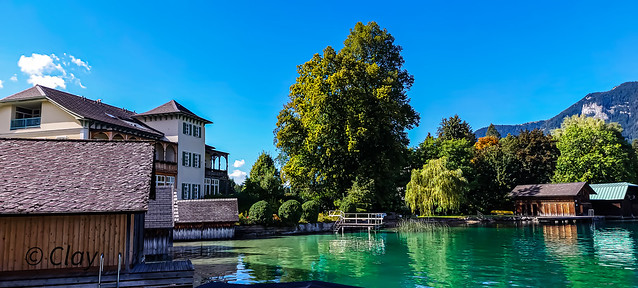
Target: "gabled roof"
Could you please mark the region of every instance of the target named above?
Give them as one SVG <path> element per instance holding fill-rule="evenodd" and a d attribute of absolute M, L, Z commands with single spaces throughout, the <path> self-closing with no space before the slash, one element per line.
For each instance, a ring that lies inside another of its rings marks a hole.
<path fill-rule="evenodd" d="M 136 130 L 158 137 L 164 136 L 162 133 L 149 127 L 132 117 L 136 113 L 122 108 L 120 108 L 72 94 L 39 85 L 33 87 L 1 99 L 0 103 L 5 103 L 41 99 L 47 99 L 76 117 L 98 121 L 119 126 L 124 128 Z"/>
<path fill-rule="evenodd" d="M 177 213 L 175 213 L 175 223 L 208 223 L 231 222 L 238 222 L 238 206 L 236 198 L 227 198 L 225 199 L 215 199 L 193 200 L 181 200 L 177 201 Z"/>
<path fill-rule="evenodd" d="M 122 141 L 72 140 L 13 139 L 0 139 L 0 214 L 44 214 L 67 213 L 98 213 L 134 211 L 146 211 L 151 186 L 154 152 L 153 143 L 144 141 L 127 142 Z"/>
<path fill-rule="evenodd" d="M 137 114 L 134 116 L 148 116 L 152 115 L 175 114 L 183 114 L 199 120 L 204 122 L 207 124 L 213 123 L 212 122 L 203 118 L 198 116 L 185 107 L 174 100 L 168 102 L 147 112 Z"/>
<path fill-rule="evenodd" d="M 626 182 L 622 182 L 618 183 L 610 183 L 594 184 L 590 184 L 591 188 L 596 192 L 596 195 L 590 196 L 590 200 L 621 200 L 625 199 L 626 195 L 630 187 L 638 187 L 638 185 Z"/>
<path fill-rule="evenodd" d="M 509 194 L 509 196 L 514 198 L 521 197 L 545 197 L 568 196 L 575 196 L 584 190 L 590 194 L 596 194 L 586 182 L 578 182 L 574 183 L 545 184 L 517 185 Z"/>

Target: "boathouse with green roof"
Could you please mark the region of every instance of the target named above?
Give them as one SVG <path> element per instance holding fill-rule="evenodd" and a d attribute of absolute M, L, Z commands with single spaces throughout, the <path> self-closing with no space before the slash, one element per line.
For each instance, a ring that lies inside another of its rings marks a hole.
<path fill-rule="evenodd" d="M 638 190 L 638 185 L 625 182 L 621 182 L 617 183 L 590 184 L 590 187 L 597 193 L 590 195 L 590 200 L 596 215 L 627 217 L 638 216 L 638 202 L 637 198 Z"/>

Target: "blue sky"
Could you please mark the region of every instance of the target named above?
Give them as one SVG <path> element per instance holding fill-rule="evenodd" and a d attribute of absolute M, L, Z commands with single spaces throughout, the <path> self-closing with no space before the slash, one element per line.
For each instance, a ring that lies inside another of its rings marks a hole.
<path fill-rule="evenodd" d="M 421 126 L 409 131 L 411 145 L 416 145 L 430 132 L 435 132 L 441 118 L 458 114 L 476 129 L 491 124 L 514 124 L 550 118 L 590 92 L 606 91 L 624 82 L 638 80 L 638 19 L 635 15 L 638 3 L 614 1 L 599 2 L 511 1 L 370 1 L 350 4 L 333 1 L 286 1 L 282 2 L 202 1 L 143 2 L 93 1 L 0 1 L 0 96 L 4 97 L 27 88 L 48 76 L 60 78 L 66 91 L 139 112 L 146 111 L 173 99 L 215 123 L 207 128 L 207 143 L 230 153 L 231 161 L 245 160 L 245 166 L 229 169 L 247 172 L 262 150 L 277 155 L 272 139 L 276 116 L 286 101 L 289 87 L 295 82 L 296 68 L 329 45 L 339 49 L 355 22 L 375 21 L 390 32 L 404 49 L 405 68 L 416 78 L 409 95 L 415 110 L 421 114 Z M 50 56 L 53 61 L 46 69 L 37 70 L 38 61 L 28 61 L 35 54 Z M 21 56 L 28 57 L 19 67 Z"/>

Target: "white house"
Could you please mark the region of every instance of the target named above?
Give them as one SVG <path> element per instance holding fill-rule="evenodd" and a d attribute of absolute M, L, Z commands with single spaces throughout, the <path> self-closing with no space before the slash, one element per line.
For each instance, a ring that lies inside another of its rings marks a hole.
<path fill-rule="evenodd" d="M 176 190 L 178 200 L 201 199 L 210 194 L 224 194 L 229 191 L 230 183 L 227 172 L 228 166 L 228 154 L 205 144 L 206 125 L 213 123 L 197 115 L 173 100 L 149 111 L 140 114 L 106 104 L 99 100 L 94 100 L 38 85 L 0 100 L 0 138 L 78 139 L 125 140 L 148 140 L 155 141 L 155 170 L 157 187 L 173 186 Z"/>

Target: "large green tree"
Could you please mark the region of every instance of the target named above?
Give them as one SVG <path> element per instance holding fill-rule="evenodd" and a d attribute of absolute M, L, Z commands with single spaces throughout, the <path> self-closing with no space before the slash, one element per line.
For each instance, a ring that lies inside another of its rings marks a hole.
<path fill-rule="evenodd" d="M 371 188 L 374 208 L 388 208 L 399 201 L 397 182 L 401 172 L 407 163 L 407 148 L 408 140 L 406 130 L 418 125 L 419 116 L 410 105 L 407 93 L 413 83 L 413 77 L 403 67 L 404 61 L 400 53 L 402 48 L 394 43 L 394 37 L 374 22 L 366 24 L 357 23 L 344 43 L 344 47 L 338 52 L 328 45 L 322 55 L 316 53 L 311 60 L 299 66 L 297 81 L 290 87 L 289 101 L 278 115 L 275 143 L 286 161 L 282 169 L 284 178 L 293 188 L 307 198 L 318 198 L 329 204 L 333 201 L 344 197 L 346 192 L 358 178 L 371 180 L 375 187 Z"/>
<path fill-rule="evenodd" d="M 265 200 L 276 206 L 278 200 L 282 199 L 284 195 L 284 190 L 278 169 L 275 167 L 273 158 L 269 154 L 262 152 L 252 167 L 249 176 L 245 181 L 242 193 L 247 193 L 255 198 L 259 200 Z"/>
<path fill-rule="evenodd" d="M 560 151 L 560 155 L 557 161 L 555 174 L 552 179 L 556 182 L 571 182 L 584 181 L 592 183 L 617 182 L 625 181 L 632 182 L 636 180 L 636 156 L 631 146 L 621 134 L 622 129 L 618 123 L 605 123 L 604 120 L 577 115 L 565 119 L 560 128 L 553 131 L 554 136 L 557 140 L 557 147 Z"/>
<path fill-rule="evenodd" d="M 510 135 L 500 141 L 504 153 L 511 155 L 519 162 L 520 171 L 518 171 L 518 178 L 514 184 L 534 184 L 549 183 L 554 173 L 556 166 L 556 162 L 560 154 L 560 152 L 556 146 L 556 142 L 551 135 L 546 134 L 537 128 L 533 130 L 523 130 L 515 137 Z"/>
<path fill-rule="evenodd" d="M 465 193 L 468 183 L 464 177 L 461 169 L 449 169 L 446 156 L 441 158 L 430 160 L 424 165 L 422 169 L 416 169 L 412 171 L 411 180 L 407 185 L 405 199 L 408 206 L 412 211 L 428 216 L 432 215 L 436 212 L 444 213 L 449 212 L 457 212 L 466 200 Z"/>

